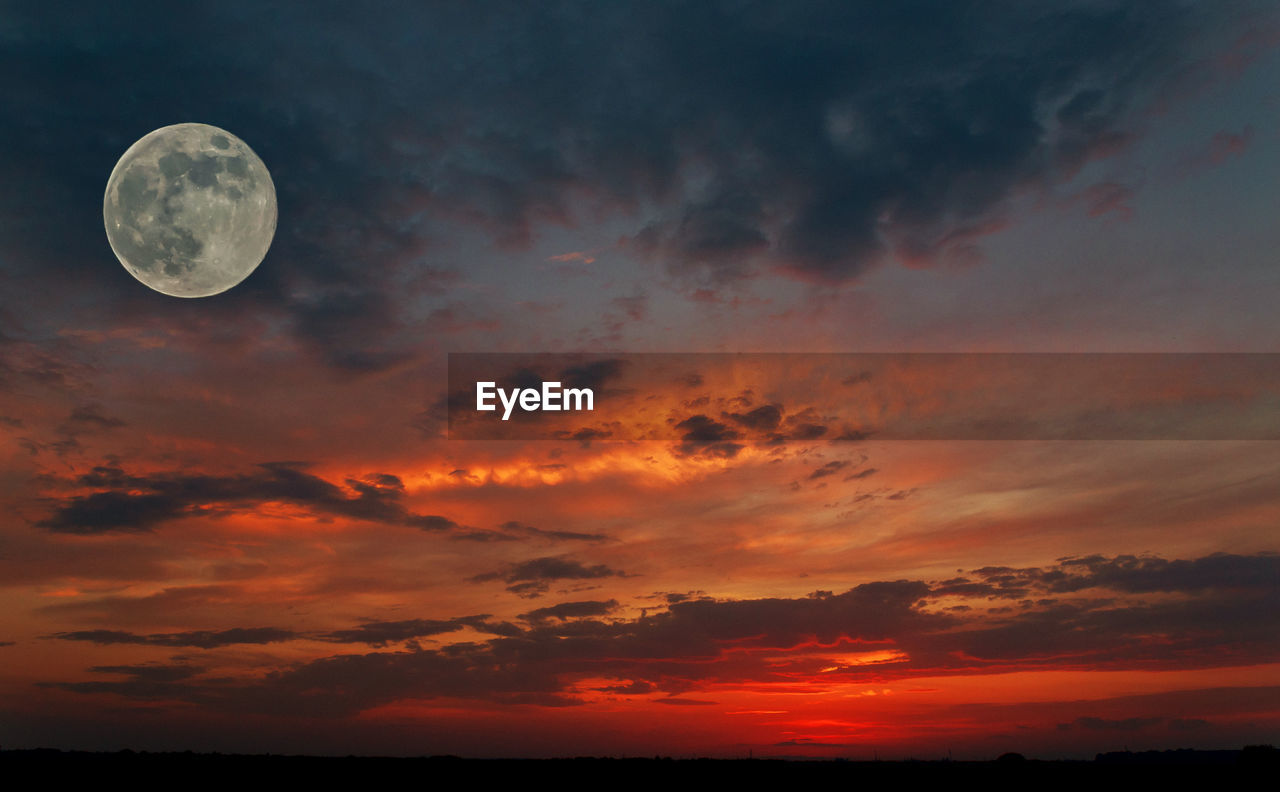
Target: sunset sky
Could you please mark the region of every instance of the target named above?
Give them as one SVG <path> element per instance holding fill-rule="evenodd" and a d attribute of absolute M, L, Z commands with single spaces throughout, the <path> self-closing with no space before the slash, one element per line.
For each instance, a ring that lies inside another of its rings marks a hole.
<path fill-rule="evenodd" d="M 0 2 L 0 746 L 20 747 L 477 756 L 967 757 L 1092 757 L 1097 751 L 1280 743 L 1280 357 L 1280 338 L 1280 13 L 1273 2 L 1001 2 L 385 3 L 43 4 Z M 116 261 L 103 230 L 103 188 L 120 154 L 149 131 L 178 122 L 210 123 L 240 136 L 271 169 L 280 217 L 267 259 L 246 281 L 220 296 L 183 300 L 147 290 Z M 597 384 L 612 413 L 569 419 L 563 432 L 470 439 L 447 422 L 468 384 L 449 380 L 450 353 L 584 353 L 603 367 L 568 370 Z M 854 353 L 974 353 L 920 369 Z M 934 433 L 903 430 L 905 414 L 943 421 Z M 646 378 L 640 352 L 672 366 Z"/>

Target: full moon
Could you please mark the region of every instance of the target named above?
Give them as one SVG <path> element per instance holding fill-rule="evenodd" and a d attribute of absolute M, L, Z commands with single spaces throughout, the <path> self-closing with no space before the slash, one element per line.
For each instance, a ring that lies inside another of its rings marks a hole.
<path fill-rule="evenodd" d="M 243 141 L 218 127 L 188 122 L 156 129 L 133 144 L 123 155 L 109 176 L 104 199 L 104 221 L 110 246 L 127 271 L 146 286 L 167 295 L 190 298 L 211 296 L 223 292 L 243 281 L 262 261 L 273 239 L 277 221 L 275 187 L 263 162 Z"/>

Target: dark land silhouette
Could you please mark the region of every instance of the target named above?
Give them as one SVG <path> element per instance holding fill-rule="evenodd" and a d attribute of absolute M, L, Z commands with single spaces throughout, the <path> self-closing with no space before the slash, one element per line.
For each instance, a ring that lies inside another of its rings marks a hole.
<path fill-rule="evenodd" d="M 832 780 L 917 779 L 1055 779 L 1128 778 L 1148 780 L 1158 777 L 1176 777 L 1184 781 L 1215 778 L 1254 771 L 1280 769 L 1280 750 L 1266 744 L 1234 750 L 1177 750 L 1099 753 L 1093 760 L 1038 760 L 1009 752 L 987 761 L 918 760 L 874 761 L 777 759 L 708 759 L 574 757 L 550 759 L 469 759 L 453 756 L 410 757 L 261 755 L 143 751 L 95 752 L 48 749 L 0 750 L 0 770 L 7 779 L 22 771 L 44 774 L 40 778 L 66 778 L 126 774 L 130 777 L 280 780 L 323 779 L 328 782 L 367 780 L 409 772 L 426 773 L 425 778 L 462 773 L 473 782 L 486 776 L 561 779 L 602 779 L 622 777 L 641 781 L 675 779 L 723 783 L 728 780 L 811 782 Z"/>

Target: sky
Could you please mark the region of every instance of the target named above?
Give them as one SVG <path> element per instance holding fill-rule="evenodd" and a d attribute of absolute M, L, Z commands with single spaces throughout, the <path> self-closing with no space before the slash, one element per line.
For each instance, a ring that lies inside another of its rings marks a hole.
<path fill-rule="evenodd" d="M 1268 2 L 707 2 L 691 3 L 131 3 L 128 15 L 109 5 L 0 2 L 0 746 L 15 747 L 476 756 L 761 756 L 879 758 L 1089 757 L 1105 749 L 1230 748 L 1280 741 L 1280 462 L 1275 353 L 1280 347 L 1280 13 Z M 148 131 L 185 121 L 216 125 L 245 140 L 269 167 L 278 197 L 278 231 L 264 261 L 241 285 L 214 297 L 181 300 L 146 289 L 115 260 L 103 229 L 102 194 L 116 160 Z M 449 432 L 450 353 L 556 353 L 625 361 L 639 353 L 670 353 L 681 371 L 648 381 L 593 368 L 614 413 L 547 440 L 516 432 L 481 441 Z M 1109 352 L 1147 372 L 1169 353 L 1201 353 L 1206 367 L 1130 377 L 1124 401 L 1058 373 L 1010 382 L 971 362 L 926 373 L 860 367 L 858 353 L 1029 353 L 1016 361 Z M 1044 414 L 1088 402 L 1092 424 L 1121 413 L 1144 432 L 986 433 L 990 419 Z M 887 428 L 906 407 L 947 416 L 953 430 L 931 438 Z M 851 369 L 809 379 L 794 367 L 828 352 Z M 759 353 L 744 370 L 696 353 Z M 1186 432 L 1194 417 L 1237 424 L 1232 432 Z"/>

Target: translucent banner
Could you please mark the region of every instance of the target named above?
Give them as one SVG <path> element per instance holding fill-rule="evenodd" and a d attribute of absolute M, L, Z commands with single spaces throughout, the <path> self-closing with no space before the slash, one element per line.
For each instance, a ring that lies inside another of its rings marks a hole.
<path fill-rule="evenodd" d="M 448 365 L 448 437 L 463 440 L 553 440 L 583 442 L 669 441 L 699 452 L 792 442 L 857 442 L 870 439 L 897 440 L 1280 440 L 1280 355 L 1267 353 L 1094 354 L 892 353 L 809 354 L 647 353 L 642 354 L 452 353 Z"/>

